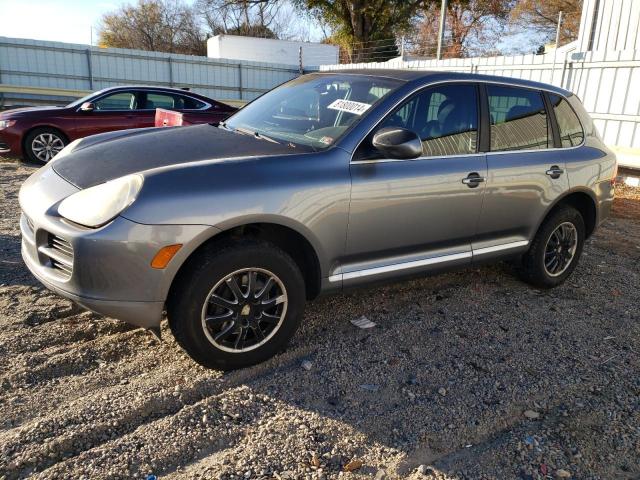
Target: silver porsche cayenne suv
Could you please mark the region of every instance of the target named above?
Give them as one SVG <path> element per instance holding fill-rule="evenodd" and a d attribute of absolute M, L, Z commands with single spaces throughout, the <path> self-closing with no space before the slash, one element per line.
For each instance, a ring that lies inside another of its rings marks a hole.
<path fill-rule="evenodd" d="M 347 70 L 303 75 L 263 95 L 219 125 L 119 131 L 88 137 L 72 143 L 25 182 L 20 192 L 23 259 L 31 271 L 45 286 L 93 311 L 159 332 L 165 313 L 177 342 L 198 362 L 210 368 L 233 369 L 263 361 L 284 348 L 301 321 L 306 300 L 331 291 L 505 259 L 515 260 L 525 281 L 540 288 L 557 287 L 574 271 L 586 240 L 610 212 L 617 163 L 614 155 L 603 143 L 577 96 L 557 87 L 515 79 L 457 73 L 390 70 Z"/>

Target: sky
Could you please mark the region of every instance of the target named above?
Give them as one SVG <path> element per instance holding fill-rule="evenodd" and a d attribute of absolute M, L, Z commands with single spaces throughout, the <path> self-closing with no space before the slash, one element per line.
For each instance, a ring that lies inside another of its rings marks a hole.
<path fill-rule="evenodd" d="M 99 21 L 103 14 L 118 9 L 120 5 L 132 2 L 127 0 L 0 0 L 0 36 L 56 41 L 84 44 L 96 44 Z M 524 31 L 524 35 L 511 36 L 508 41 L 502 41 L 497 46 L 506 50 L 529 50 L 530 45 L 538 46 L 540 42 L 533 41 Z M 311 31 L 312 37 L 318 36 L 317 32 Z M 524 44 L 519 46 L 519 40 Z"/>
<path fill-rule="evenodd" d="M 99 20 L 103 13 L 117 9 L 121 2 L 116 0 L 0 0 L 0 36 L 24 38 L 30 38 L 38 40 L 53 40 L 62 42 L 91 44 L 91 30 L 93 26 L 93 38 L 94 44 L 97 37 L 96 30 Z"/>

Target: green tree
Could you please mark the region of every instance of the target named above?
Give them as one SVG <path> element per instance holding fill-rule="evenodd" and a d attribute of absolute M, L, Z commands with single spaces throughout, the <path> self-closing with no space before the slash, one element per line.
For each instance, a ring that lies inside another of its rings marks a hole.
<path fill-rule="evenodd" d="M 396 36 L 408 30 L 418 9 L 436 1 L 437 0 L 293 0 L 298 7 L 321 19 L 332 28 L 331 40 L 337 43 L 351 55 L 351 61 L 355 62 L 371 60 L 384 60 L 398 55 L 398 51 L 394 40 Z"/>

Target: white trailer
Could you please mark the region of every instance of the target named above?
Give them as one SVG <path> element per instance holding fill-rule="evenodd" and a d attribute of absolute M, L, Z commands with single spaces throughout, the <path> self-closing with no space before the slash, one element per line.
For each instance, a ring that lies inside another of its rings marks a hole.
<path fill-rule="evenodd" d="M 218 35 L 207 39 L 207 54 L 208 58 L 240 60 L 299 66 L 303 68 L 314 67 L 324 64 L 333 64 L 338 63 L 339 50 L 337 46 L 319 43 L 281 40 L 231 35 Z"/>

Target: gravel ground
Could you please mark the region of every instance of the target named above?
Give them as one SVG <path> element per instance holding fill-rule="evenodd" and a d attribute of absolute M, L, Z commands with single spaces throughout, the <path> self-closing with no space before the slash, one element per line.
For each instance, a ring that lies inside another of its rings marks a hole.
<path fill-rule="evenodd" d="M 516 279 L 509 265 L 501 264 L 319 299 L 308 306 L 303 324 L 287 352 L 259 366 L 226 374 L 200 368 L 179 349 L 165 324 L 161 342 L 145 331 L 83 311 L 42 288 L 25 269 L 20 258 L 17 191 L 34 168 L 0 160 L 0 478 L 143 478 L 152 474 L 166 479 L 189 478 L 412 478 L 521 478 L 640 479 L 640 312 L 638 304 L 640 281 L 640 189 L 620 188 L 614 215 L 588 243 L 580 265 L 565 286 L 551 291 L 536 291 Z M 378 324 L 376 328 L 361 331 L 348 321 L 364 315 Z"/>

